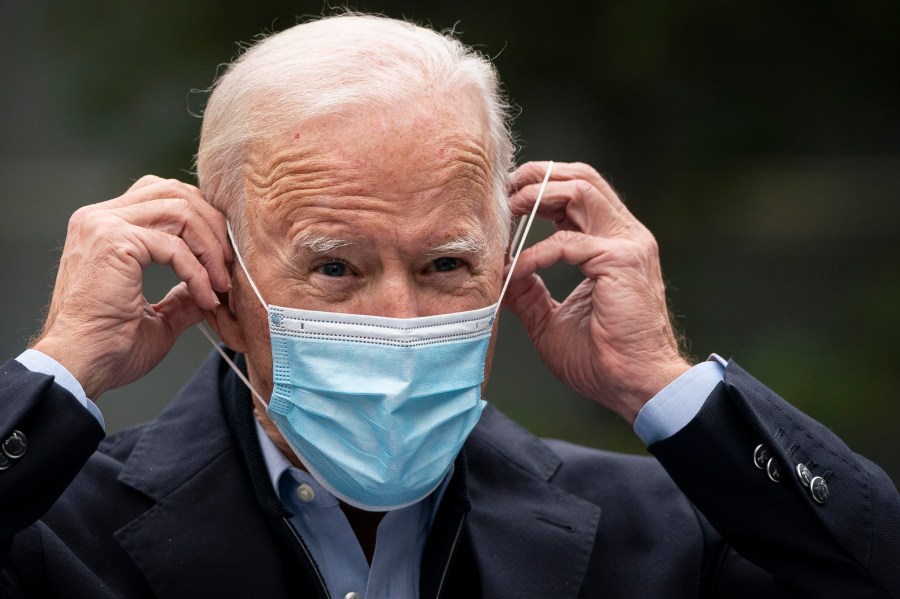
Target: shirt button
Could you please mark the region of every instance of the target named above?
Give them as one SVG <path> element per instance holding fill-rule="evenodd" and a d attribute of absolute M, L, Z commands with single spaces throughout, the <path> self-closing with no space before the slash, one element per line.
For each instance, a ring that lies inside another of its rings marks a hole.
<path fill-rule="evenodd" d="M 315 491 L 309 484 L 303 483 L 298 487 L 297 491 L 297 495 L 301 501 L 305 502 L 309 502 L 315 499 Z"/>
<path fill-rule="evenodd" d="M 348 592 L 344 597 L 344 599 L 359 599 L 360 597 L 359 593 L 355 592 Z"/>

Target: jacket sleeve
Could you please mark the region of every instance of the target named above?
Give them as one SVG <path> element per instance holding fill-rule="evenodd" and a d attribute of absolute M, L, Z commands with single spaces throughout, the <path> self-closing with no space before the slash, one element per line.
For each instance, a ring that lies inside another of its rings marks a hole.
<path fill-rule="evenodd" d="M 736 552 L 773 575 L 783 596 L 848 597 L 900 597 L 900 498 L 892 481 L 879 467 L 853 452 L 831 431 L 787 403 L 731 361 L 726 369 L 724 381 L 715 388 L 696 417 L 678 433 L 648 447 L 681 489 Z"/>
<path fill-rule="evenodd" d="M 0 567 L 5 567 L 9 548 L 15 534 L 37 521 L 65 490 L 98 446 L 105 433 L 95 418 L 65 389 L 54 383 L 53 377 L 33 372 L 12 359 L 0 367 L 0 454 L 0 507 Z"/>

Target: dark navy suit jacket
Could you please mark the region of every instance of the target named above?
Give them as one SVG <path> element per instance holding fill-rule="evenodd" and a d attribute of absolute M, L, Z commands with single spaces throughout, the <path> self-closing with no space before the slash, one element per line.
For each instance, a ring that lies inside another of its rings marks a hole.
<path fill-rule="evenodd" d="M 435 520 L 421 564 L 421 597 L 558 598 L 801 597 L 900 597 L 900 499 L 892 482 L 878 467 L 852 452 L 826 428 L 797 411 L 733 363 L 696 418 L 677 434 L 650 447 L 656 459 L 614 454 L 536 438 L 490 407 L 466 443 Z M 157 419 L 105 438 L 95 419 L 50 378 L 10 361 L 0 368 L 0 441 L 18 429 L 28 437 L 28 452 L 0 474 L 0 597 L 326 597 L 315 565 L 271 487 L 255 435 L 250 397 L 214 354 Z M 813 474 L 828 474 L 829 500 L 820 506 L 791 471 L 798 462 L 812 464 Z M 785 474 L 777 484 L 753 464 L 754 447 L 765 443 Z"/>

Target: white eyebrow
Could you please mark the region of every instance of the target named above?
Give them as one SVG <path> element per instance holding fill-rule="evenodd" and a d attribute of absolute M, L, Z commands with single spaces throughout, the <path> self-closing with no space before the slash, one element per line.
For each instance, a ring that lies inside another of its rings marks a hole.
<path fill-rule="evenodd" d="M 480 255 L 486 251 L 487 244 L 483 236 L 475 233 L 471 233 L 447 242 L 433 248 L 428 252 L 428 255 L 467 254 Z"/>
<path fill-rule="evenodd" d="M 339 248 L 351 245 L 354 242 L 345 239 L 324 235 L 320 235 L 304 232 L 295 238 L 293 244 L 296 249 L 301 250 L 306 250 L 318 254 L 325 254 L 333 251 Z"/>

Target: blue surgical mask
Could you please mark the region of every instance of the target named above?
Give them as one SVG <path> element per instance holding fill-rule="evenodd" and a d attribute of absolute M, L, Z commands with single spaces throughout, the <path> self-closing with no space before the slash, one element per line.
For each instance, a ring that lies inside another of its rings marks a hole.
<path fill-rule="evenodd" d="M 397 318 L 296 309 L 266 303 L 235 246 L 237 259 L 268 315 L 273 367 L 273 393 L 267 403 L 226 355 L 216 347 L 256 397 L 300 461 L 323 486 L 347 504 L 369 511 L 389 511 L 416 503 L 432 492 L 442 481 L 485 407 L 480 393 L 493 324 L 510 276 L 496 304 L 476 310 L 415 318 Z M 511 264 L 510 275 L 520 252 L 550 173 L 549 169 Z"/>

